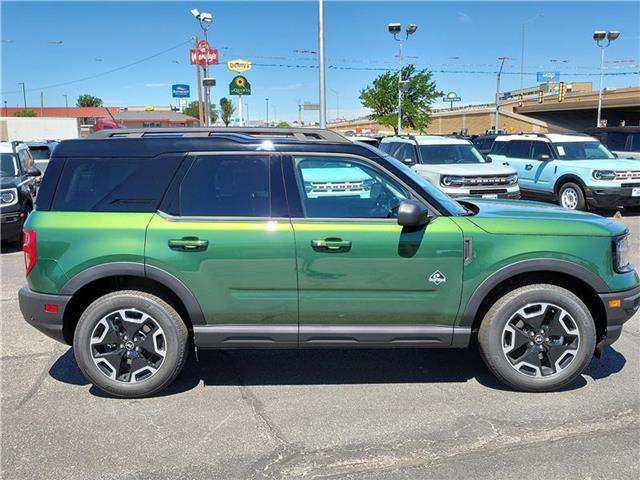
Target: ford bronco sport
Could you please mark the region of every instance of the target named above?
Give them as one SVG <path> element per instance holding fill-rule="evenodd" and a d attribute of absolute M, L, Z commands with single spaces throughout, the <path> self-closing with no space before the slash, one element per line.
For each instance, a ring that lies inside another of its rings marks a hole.
<path fill-rule="evenodd" d="M 594 354 L 620 337 L 622 325 L 640 306 L 640 279 L 627 260 L 627 231 L 619 224 L 598 216 L 534 203 L 478 199 L 455 202 L 402 163 L 369 146 L 350 142 L 340 135 L 323 129 L 193 129 L 106 130 L 86 139 L 62 141 L 56 148 L 39 192 L 36 208 L 25 225 L 24 244 L 27 284 L 19 293 L 20 307 L 26 321 L 54 339 L 71 345 L 84 376 L 107 393 L 124 397 L 146 396 L 164 388 L 180 373 L 192 343 L 198 349 L 360 347 L 464 347 L 477 344 L 488 367 L 503 382 L 525 391 L 547 391 L 562 387 L 580 375 Z M 357 179 L 368 193 L 345 191 L 308 195 L 308 181 L 334 184 L 340 175 Z"/>

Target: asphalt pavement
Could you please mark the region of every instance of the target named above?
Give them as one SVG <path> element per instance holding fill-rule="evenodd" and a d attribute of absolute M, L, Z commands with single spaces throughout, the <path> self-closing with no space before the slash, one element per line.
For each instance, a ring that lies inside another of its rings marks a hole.
<path fill-rule="evenodd" d="M 178 479 L 345 478 L 354 479 L 457 478 L 640 479 L 640 314 L 626 324 L 621 339 L 604 353 L 603 359 L 594 359 L 583 376 L 563 391 L 545 394 L 519 393 L 496 382 L 474 350 L 341 350 L 200 352 L 200 363 L 192 357 L 174 385 L 154 398 L 127 400 L 109 398 L 86 382 L 75 363 L 72 350 L 45 337 L 23 321 L 18 308 L 17 291 L 23 283 L 23 254 L 5 249 L 0 257 L 1 300 L 0 343 L 1 393 L 1 478 L 6 479 Z M 640 267 L 640 216 L 620 219 L 632 230 L 634 263 Z"/>

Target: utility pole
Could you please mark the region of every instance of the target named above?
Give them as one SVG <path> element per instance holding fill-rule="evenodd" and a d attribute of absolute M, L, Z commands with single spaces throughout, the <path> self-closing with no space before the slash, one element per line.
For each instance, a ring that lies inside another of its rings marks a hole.
<path fill-rule="evenodd" d="M 200 70 L 200 66 L 197 59 L 198 57 L 197 50 L 198 42 L 198 38 L 196 34 L 193 37 L 194 42 L 194 46 L 196 50 L 196 69 L 197 83 L 198 105 L 199 123 L 202 127 L 204 124 L 204 112 L 203 108 L 202 87 L 202 83 Z"/>
<path fill-rule="evenodd" d="M 269 100 L 270 99 L 266 98 L 266 122 L 267 128 L 269 125 Z"/>
<path fill-rule="evenodd" d="M 25 84 L 26 83 L 22 82 L 17 83 L 22 86 L 23 96 L 24 108 L 26 111 L 27 107 L 26 92 Z"/>
<path fill-rule="evenodd" d="M 497 75 L 497 79 L 495 99 L 496 106 L 495 109 L 495 125 L 494 127 L 496 131 L 500 130 L 499 125 L 499 107 L 500 83 L 501 75 L 505 61 L 509 57 L 499 57 L 499 60 L 501 60 L 501 64 Z"/>
<path fill-rule="evenodd" d="M 67 94 L 63 94 L 63 96 L 65 100 L 65 105 L 66 115 L 68 118 L 69 114 L 68 100 L 68 96 Z"/>
<path fill-rule="evenodd" d="M 326 128 L 326 99 L 325 76 L 325 66 L 324 43 L 324 4 L 323 0 L 318 0 L 318 39 L 319 47 L 318 45 L 319 65 L 319 97 L 320 119 L 320 128 Z"/>
<path fill-rule="evenodd" d="M 40 112 L 41 117 L 44 116 L 44 94 L 41 90 L 40 97 L 40 104 L 41 114 Z"/>

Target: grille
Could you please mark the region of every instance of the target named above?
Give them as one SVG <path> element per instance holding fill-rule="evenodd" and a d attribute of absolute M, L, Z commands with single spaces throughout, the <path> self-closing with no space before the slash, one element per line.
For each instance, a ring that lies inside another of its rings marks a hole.
<path fill-rule="evenodd" d="M 502 194 L 507 193 L 507 189 L 480 189 L 476 190 L 471 190 L 470 193 L 472 195 L 493 194 Z"/>
<path fill-rule="evenodd" d="M 616 171 L 616 180 L 640 180 L 640 171 Z"/>
<path fill-rule="evenodd" d="M 474 186 L 497 185 L 503 185 L 508 183 L 508 177 L 504 176 L 498 176 L 496 177 L 463 177 L 463 186 Z"/>

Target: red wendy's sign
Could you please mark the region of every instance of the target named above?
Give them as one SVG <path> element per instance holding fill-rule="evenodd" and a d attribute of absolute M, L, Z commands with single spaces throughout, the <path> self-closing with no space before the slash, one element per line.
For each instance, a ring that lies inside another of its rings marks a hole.
<path fill-rule="evenodd" d="M 200 41 L 198 44 L 196 49 L 190 49 L 190 64 L 218 64 L 218 50 L 210 48 L 206 41 Z"/>

